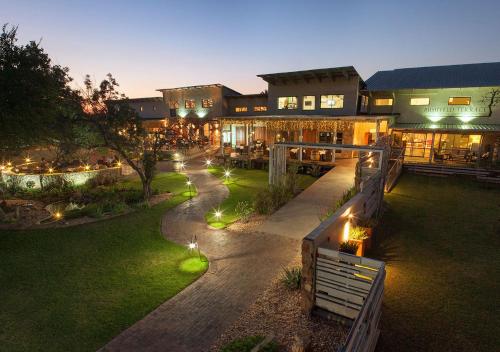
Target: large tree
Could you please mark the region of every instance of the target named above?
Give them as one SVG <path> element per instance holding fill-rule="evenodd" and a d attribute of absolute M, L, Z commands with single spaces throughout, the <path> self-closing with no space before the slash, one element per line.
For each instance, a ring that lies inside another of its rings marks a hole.
<path fill-rule="evenodd" d="M 0 36 L 0 154 L 11 154 L 33 146 L 52 145 L 58 141 L 60 137 L 68 134 L 68 129 L 64 128 L 75 115 L 79 108 L 79 95 L 69 85 L 71 79 L 68 75 L 68 68 L 52 64 L 51 60 L 41 47 L 39 42 L 31 41 L 25 45 L 17 44 L 17 27 L 10 27 L 3 24 Z"/>
<path fill-rule="evenodd" d="M 85 88 L 82 92 L 83 122 L 91 127 L 98 134 L 101 146 L 109 148 L 114 151 L 136 171 L 142 182 L 144 197 L 147 202 L 152 194 L 151 185 L 154 175 L 159 154 L 166 141 L 164 131 L 158 131 L 151 134 L 144 127 L 141 119 L 136 111 L 128 105 L 128 99 L 117 91 L 118 84 L 110 73 L 97 87 L 91 80 L 88 74 L 84 82 Z"/>

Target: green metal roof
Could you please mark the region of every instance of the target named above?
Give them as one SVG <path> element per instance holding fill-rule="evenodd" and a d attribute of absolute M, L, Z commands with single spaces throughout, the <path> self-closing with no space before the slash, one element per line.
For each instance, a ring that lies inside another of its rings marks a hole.
<path fill-rule="evenodd" d="M 457 131 L 469 131 L 492 132 L 500 132 L 500 124 L 449 124 L 427 123 L 397 123 L 392 126 L 393 129 L 416 130 L 434 130 Z"/>

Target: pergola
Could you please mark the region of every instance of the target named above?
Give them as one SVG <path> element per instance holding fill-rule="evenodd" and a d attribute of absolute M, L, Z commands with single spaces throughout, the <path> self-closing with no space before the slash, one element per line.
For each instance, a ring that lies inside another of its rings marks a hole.
<path fill-rule="evenodd" d="M 279 142 L 274 144 L 270 147 L 269 164 L 269 184 L 279 184 L 286 173 L 287 170 L 288 148 L 299 148 L 299 155 L 302 155 L 302 149 L 311 149 L 332 150 L 334 154 L 336 150 L 341 150 L 356 151 L 360 153 L 359 158 L 361 162 L 361 168 L 371 169 L 375 171 L 380 171 L 383 165 L 385 148 L 381 146 L 361 145 L 331 144 L 313 143 L 293 143 Z"/>

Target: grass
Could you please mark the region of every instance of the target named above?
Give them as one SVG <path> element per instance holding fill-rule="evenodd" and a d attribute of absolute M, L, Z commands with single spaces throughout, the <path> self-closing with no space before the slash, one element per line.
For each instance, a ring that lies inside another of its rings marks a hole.
<path fill-rule="evenodd" d="M 436 178 L 413 175 L 404 175 L 395 189 L 385 197 L 388 207 L 377 233 L 377 244 L 371 255 L 387 262 L 387 273 L 382 318 L 382 329 L 377 351 L 492 351 L 498 348 L 500 332 L 500 317 L 498 313 L 500 286 L 500 257 L 498 249 L 500 245 L 500 189 L 496 186 L 479 184 L 471 180 L 456 178 Z"/>
<path fill-rule="evenodd" d="M 121 217 L 77 227 L 26 231 L 3 231 L 0 235 L 0 341 L 2 351 L 94 351 L 195 280 L 206 270 L 207 262 L 201 262 L 195 254 L 190 254 L 186 248 L 165 240 L 160 231 L 160 219 L 166 211 L 186 200 L 185 176 L 178 174 L 160 174 L 154 182 L 155 186 L 172 192 L 176 195 L 152 208 L 138 211 Z"/>
<path fill-rule="evenodd" d="M 186 177 L 181 174 L 177 173 L 161 173 L 156 175 L 153 181 L 152 180 L 151 188 L 158 191 L 158 193 L 163 193 L 170 192 L 175 193 L 178 191 L 178 187 L 182 187 L 182 195 L 189 197 L 190 193 L 188 186 L 185 184 L 187 180 Z M 139 178 L 135 177 L 119 181 L 116 186 L 120 188 L 142 190 L 142 184 Z M 191 187 L 191 196 L 196 196 L 196 189 L 193 184 Z M 176 179 L 175 183 L 171 182 Z"/>
<path fill-rule="evenodd" d="M 217 207 L 222 211 L 222 215 L 220 219 L 216 219 L 214 212 L 215 209 L 208 212 L 205 216 L 207 223 L 213 227 L 218 228 L 223 228 L 240 219 L 235 211 L 236 205 L 241 201 L 248 201 L 251 205 L 256 194 L 257 193 L 268 186 L 268 172 L 263 170 L 246 169 L 236 168 L 231 170 L 231 177 L 228 178 L 224 177 L 224 169 L 221 167 L 210 167 L 209 172 L 221 179 L 228 188 L 230 193 L 228 197 Z M 299 180 L 299 188 L 305 189 L 318 179 L 308 175 L 300 175 Z"/>

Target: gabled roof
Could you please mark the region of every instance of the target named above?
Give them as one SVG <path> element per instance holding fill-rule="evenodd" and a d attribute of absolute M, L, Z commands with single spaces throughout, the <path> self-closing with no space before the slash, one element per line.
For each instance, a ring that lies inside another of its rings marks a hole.
<path fill-rule="evenodd" d="M 500 86 L 500 62 L 493 62 L 491 63 L 465 64 L 459 65 L 436 66 L 398 69 L 386 71 L 378 71 L 366 81 L 367 89 L 371 91 L 376 91 L 406 89 L 452 88 L 473 87 L 489 87 Z"/>
<path fill-rule="evenodd" d="M 215 84 L 198 85 L 192 86 L 177 87 L 171 88 L 158 89 L 156 90 L 162 92 L 166 91 L 183 90 L 187 90 L 205 88 L 212 88 L 214 87 L 227 89 L 230 93 L 235 95 L 239 95 L 242 94 L 224 85 L 217 83 Z"/>
<path fill-rule="evenodd" d="M 266 74 L 256 75 L 269 83 L 274 84 L 278 82 L 282 82 L 303 80 L 307 81 L 315 79 L 319 80 L 328 79 L 334 79 L 337 77 L 343 77 L 347 78 L 357 76 L 355 77 L 359 77 L 358 73 L 353 66 L 347 66 L 343 67 L 339 67 L 318 69 L 297 71 Z"/>

